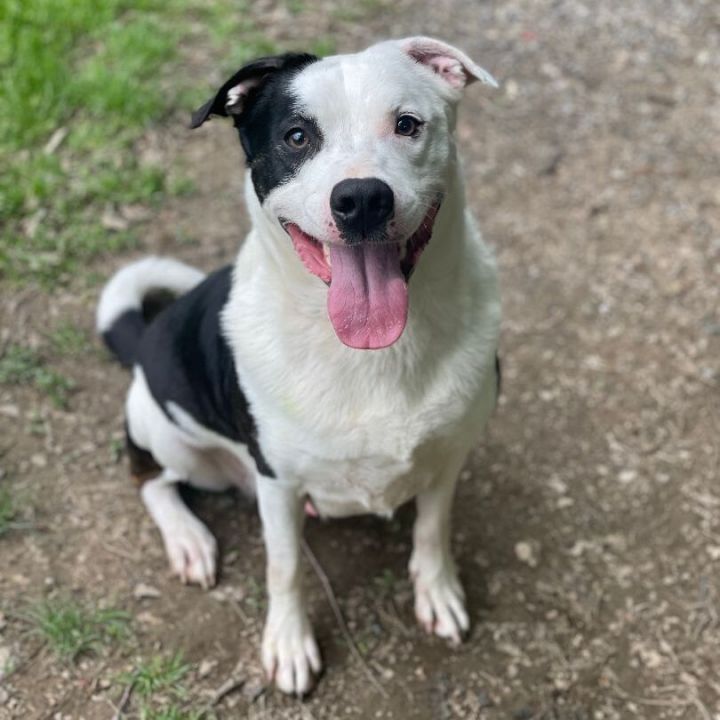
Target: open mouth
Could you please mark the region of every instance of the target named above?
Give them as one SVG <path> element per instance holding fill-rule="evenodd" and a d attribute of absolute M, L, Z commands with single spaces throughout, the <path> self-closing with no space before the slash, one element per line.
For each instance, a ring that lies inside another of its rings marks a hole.
<path fill-rule="evenodd" d="M 322 243 L 291 222 L 283 222 L 283 226 L 290 236 L 296 251 L 306 268 L 328 285 L 328 314 L 336 334 L 344 344 L 356 349 L 380 349 L 392 345 L 401 335 L 407 322 L 408 300 L 407 283 L 421 255 L 431 238 L 435 219 L 440 206 L 439 200 L 429 210 L 415 233 L 404 243 L 362 242 L 350 245 Z"/>

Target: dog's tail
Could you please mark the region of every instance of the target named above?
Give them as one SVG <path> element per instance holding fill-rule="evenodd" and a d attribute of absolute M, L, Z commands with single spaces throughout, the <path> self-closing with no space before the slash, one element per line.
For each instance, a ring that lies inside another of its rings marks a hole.
<path fill-rule="evenodd" d="M 96 316 L 96 328 L 106 345 L 123 366 L 131 367 L 135 359 L 140 340 L 148 322 L 148 302 L 165 295 L 162 306 L 169 304 L 174 298 L 187 292 L 204 279 L 205 275 L 201 271 L 174 259 L 159 257 L 147 257 L 123 268 L 114 275 L 104 287 L 98 304 Z"/>

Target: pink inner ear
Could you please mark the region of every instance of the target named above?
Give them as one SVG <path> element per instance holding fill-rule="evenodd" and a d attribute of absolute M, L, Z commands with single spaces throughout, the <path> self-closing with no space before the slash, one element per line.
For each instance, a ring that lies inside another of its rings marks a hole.
<path fill-rule="evenodd" d="M 460 62 L 453 58 L 445 56 L 433 56 L 425 58 L 425 62 L 439 75 L 452 86 L 459 89 L 464 88 L 467 83 L 467 76 Z"/>
<path fill-rule="evenodd" d="M 227 99 L 225 107 L 226 111 L 231 114 L 238 114 L 242 111 L 244 101 L 249 92 L 261 82 L 265 74 L 259 76 L 250 78 L 237 84 L 227 91 Z"/>

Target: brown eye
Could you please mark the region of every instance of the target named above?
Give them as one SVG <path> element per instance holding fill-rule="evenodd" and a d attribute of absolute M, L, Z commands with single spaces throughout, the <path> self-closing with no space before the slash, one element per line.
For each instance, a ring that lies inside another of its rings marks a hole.
<path fill-rule="evenodd" d="M 398 135 L 409 137 L 415 137 L 419 133 L 422 122 L 410 115 L 400 115 L 396 121 L 395 132 Z"/>
<path fill-rule="evenodd" d="M 309 139 L 305 131 L 300 128 L 293 128 L 286 134 L 284 139 L 286 144 L 295 149 L 302 149 L 308 145 Z"/>

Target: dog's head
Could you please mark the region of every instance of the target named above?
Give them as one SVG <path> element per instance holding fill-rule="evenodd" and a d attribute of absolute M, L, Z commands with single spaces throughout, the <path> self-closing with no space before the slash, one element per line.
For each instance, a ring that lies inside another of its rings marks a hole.
<path fill-rule="evenodd" d="M 289 54 L 259 59 L 243 67 L 221 87 L 215 96 L 193 114 L 192 127 L 198 127 L 212 115 L 233 116 L 248 162 L 255 191 L 267 217 L 284 228 L 307 270 L 328 285 L 328 313 L 338 338 L 349 347 L 379 349 L 393 344 L 402 333 L 407 320 L 409 278 L 430 237 L 454 161 L 453 138 L 455 107 L 465 86 L 477 80 L 496 87 L 494 79 L 461 51 L 435 39 L 418 37 L 380 43 L 360 53 L 321 59 L 305 54 Z"/>

